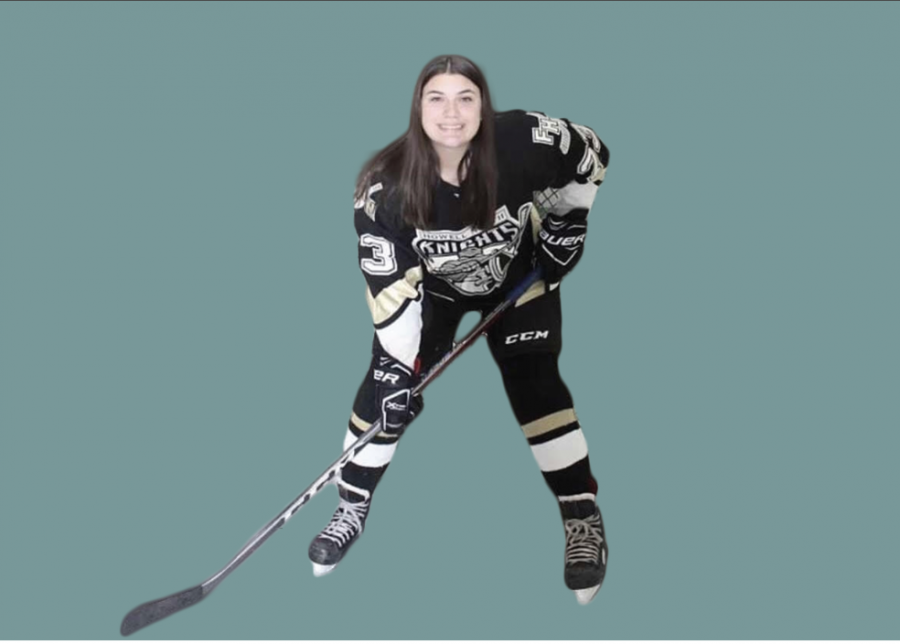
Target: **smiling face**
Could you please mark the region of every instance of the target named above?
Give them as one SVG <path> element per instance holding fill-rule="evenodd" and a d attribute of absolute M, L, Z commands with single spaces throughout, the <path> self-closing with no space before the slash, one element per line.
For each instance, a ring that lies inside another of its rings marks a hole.
<path fill-rule="evenodd" d="M 437 74 L 428 81 L 423 89 L 421 103 L 422 124 L 423 128 L 439 155 L 443 152 L 451 152 L 464 153 L 468 148 L 469 143 L 476 135 L 480 127 L 482 106 L 481 93 L 477 85 L 463 75 L 457 74 Z"/>

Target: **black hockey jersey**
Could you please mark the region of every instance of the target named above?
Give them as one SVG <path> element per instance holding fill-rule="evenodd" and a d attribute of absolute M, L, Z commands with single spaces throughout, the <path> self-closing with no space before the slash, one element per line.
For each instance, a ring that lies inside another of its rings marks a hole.
<path fill-rule="evenodd" d="M 535 112 L 517 110 L 495 114 L 495 136 L 499 179 L 494 226 L 484 231 L 461 225 L 458 188 L 441 180 L 436 192 L 434 226 L 426 231 L 404 223 L 399 211 L 399 200 L 377 176 L 364 197 L 355 203 L 355 224 L 359 239 L 359 262 L 367 284 L 366 297 L 381 346 L 395 358 L 412 367 L 418 352 L 422 325 L 421 302 L 426 290 L 431 296 L 470 304 L 474 309 L 501 300 L 533 267 L 534 247 L 542 216 L 549 211 L 562 216 L 576 209 L 589 211 L 610 159 L 608 149 L 590 128 Z"/>

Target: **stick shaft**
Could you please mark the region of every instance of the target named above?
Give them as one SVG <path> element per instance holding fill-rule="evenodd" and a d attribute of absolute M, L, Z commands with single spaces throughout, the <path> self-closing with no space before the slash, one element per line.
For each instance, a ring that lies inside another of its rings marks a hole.
<path fill-rule="evenodd" d="M 150 624 L 195 604 L 206 596 L 298 511 L 339 474 L 340 470 L 382 430 L 380 418 L 366 431 L 306 489 L 276 516 L 258 531 L 225 567 L 197 587 L 140 605 L 128 613 L 122 623 L 121 634 L 128 635 Z M 423 390 L 461 353 L 492 325 L 506 309 L 513 305 L 540 277 L 540 269 L 535 269 L 489 314 L 427 372 L 413 390 L 413 395 L 417 395 Z"/>
<path fill-rule="evenodd" d="M 207 594 L 266 540 L 286 523 L 289 519 L 327 484 L 332 481 L 350 460 L 381 431 L 381 420 L 376 420 L 371 427 L 367 430 L 305 490 L 257 533 L 226 566 L 203 584 Z M 535 269 L 494 309 L 421 378 L 420 382 L 413 390 L 413 395 L 419 394 L 457 357 L 494 323 L 505 310 L 515 303 L 540 277 L 540 269 Z"/>

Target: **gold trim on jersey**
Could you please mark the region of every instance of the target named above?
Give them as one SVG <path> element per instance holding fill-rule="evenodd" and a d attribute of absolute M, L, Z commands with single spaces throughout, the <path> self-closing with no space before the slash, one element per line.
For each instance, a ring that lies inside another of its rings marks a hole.
<path fill-rule="evenodd" d="M 521 426 L 526 438 L 533 438 L 554 430 L 566 425 L 577 421 L 577 417 L 575 416 L 574 409 L 570 408 L 553 413 L 527 424 Z"/>
<path fill-rule="evenodd" d="M 380 291 L 377 297 L 373 297 L 370 288 L 366 288 L 366 300 L 376 326 L 381 324 L 392 317 L 400 310 L 407 300 L 414 300 L 419 297 L 418 285 L 422 280 L 422 269 L 419 265 L 408 270 L 403 277 Z"/>

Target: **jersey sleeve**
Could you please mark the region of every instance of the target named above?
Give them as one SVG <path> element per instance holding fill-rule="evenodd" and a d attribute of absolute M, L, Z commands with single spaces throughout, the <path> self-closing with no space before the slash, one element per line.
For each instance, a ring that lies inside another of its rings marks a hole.
<path fill-rule="evenodd" d="M 411 231 L 403 226 L 398 212 L 391 212 L 391 207 L 383 197 L 383 184 L 376 183 L 368 189 L 366 196 L 354 203 L 354 218 L 358 239 L 359 264 L 366 281 L 366 297 L 377 336 L 383 350 L 412 369 L 419 351 L 422 325 L 422 266 L 411 245 Z"/>
<path fill-rule="evenodd" d="M 536 195 L 536 205 L 542 214 L 551 213 L 563 216 L 576 209 L 586 215 L 594 201 L 598 187 L 602 184 L 609 162 L 609 150 L 597 135 L 590 127 L 574 123 L 567 119 L 552 118 L 540 112 L 529 112 L 517 111 L 505 136 L 517 140 L 513 146 L 524 163 L 526 177 Z"/>

